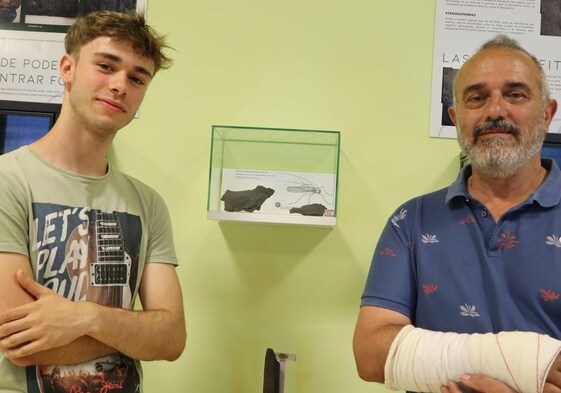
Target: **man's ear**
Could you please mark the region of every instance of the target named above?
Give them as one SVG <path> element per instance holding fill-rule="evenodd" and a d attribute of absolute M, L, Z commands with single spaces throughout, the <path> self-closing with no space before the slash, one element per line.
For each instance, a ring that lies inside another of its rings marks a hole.
<path fill-rule="evenodd" d="M 546 130 L 549 129 L 549 126 L 554 117 L 558 107 L 558 103 L 555 99 L 551 99 L 547 104 L 544 111 L 544 116 L 546 128 Z"/>
<path fill-rule="evenodd" d="M 455 127 L 457 124 L 456 120 L 456 116 L 455 107 L 454 106 L 450 106 L 448 109 L 448 113 L 451 120 Z"/>
<path fill-rule="evenodd" d="M 60 76 L 66 88 L 70 82 L 71 82 L 75 66 L 75 58 L 70 55 L 66 53 L 62 57 L 59 63 L 59 70 Z"/>

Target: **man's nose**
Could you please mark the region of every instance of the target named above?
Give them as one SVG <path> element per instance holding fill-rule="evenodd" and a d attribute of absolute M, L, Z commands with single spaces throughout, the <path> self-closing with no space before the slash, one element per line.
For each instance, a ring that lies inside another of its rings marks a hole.
<path fill-rule="evenodd" d="M 110 83 L 109 87 L 112 92 L 117 94 L 120 95 L 126 95 L 127 93 L 127 82 L 128 78 L 125 72 L 115 72 L 110 79 Z"/>
<path fill-rule="evenodd" d="M 486 118 L 493 119 L 504 118 L 506 117 L 507 107 L 508 103 L 500 92 L 493 92 L 489 97 L 487 101 L 485 109 L 486 111 Z"/>

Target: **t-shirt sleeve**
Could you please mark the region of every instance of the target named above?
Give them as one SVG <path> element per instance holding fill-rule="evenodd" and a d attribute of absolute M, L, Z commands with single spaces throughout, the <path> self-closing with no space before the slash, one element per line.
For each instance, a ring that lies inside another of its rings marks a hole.
<path fill-rule="evenodd" d="M 174 245 L 173 233 L 169 211 L 163 198 L 158 194 L 154 192 L 153 205 L 151 211 L 151 215 L 148 219 L 148 225 L 149 231 L 146 263 L 167 263 L 177 265 L 178 261 Z"/>
<path fill-rule="evenodd" d="M 23 254 L 29 256 L 28 238 L 29 212 L 28 200 L 24 186 L 21 178 L 23 175 L 19 173 L 17 169 L 13 169 L 13 157 L 3 157 L 0 161 L 0 252 L 10 252 Z"/>

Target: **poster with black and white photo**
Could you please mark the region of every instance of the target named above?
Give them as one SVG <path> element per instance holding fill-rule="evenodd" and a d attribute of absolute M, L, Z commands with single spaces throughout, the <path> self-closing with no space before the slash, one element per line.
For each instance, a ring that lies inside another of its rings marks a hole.
<path fill-rule="evenodd" d="M 0 4 L 0 101 L 16 101 L 60 104 L 64 87 L 59 78 L 58 63 L 64 51 L 64 37 L 68 27 L 80 16 L 99 10 L 106 10 L 122 12 L 133 9 L 145 12 L 147 0 L 2 0 Z"/>
<path fill-rule="evenodd" d="M 561 2 L 557 0 L 436 0 L 436 7 L 430 125 L 430 137 L 456 138 L 456 130 L 448 116 L 447 110 L 452 103 L 452 81 L 457 71 L 468 58 L 486 41 L 498 34 L 505 34 L 515 39 L 526 49 L 540 60 L 549 81 L 552 97 L 561 102 Z M 561 133 L 561 112 L 558 112 L 550 127 L 550 132 Z"/>

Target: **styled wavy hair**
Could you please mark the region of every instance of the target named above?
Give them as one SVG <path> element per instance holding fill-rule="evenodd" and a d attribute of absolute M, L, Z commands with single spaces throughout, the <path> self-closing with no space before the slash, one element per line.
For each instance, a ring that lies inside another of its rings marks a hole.
<path fill-rule="evenodd" d="M 130 43 L 135 51 L 139 54 L 151 59 L 154 63 L 155 67 L 155 73 L 159 70 L 171 67 L 173 60 L 164 53 L 164 49 L 173 49 L 166 43 L 166 36 L 158 34 L 154 29 L 147 24 L 144 14 L 134 11 L 124 13 L 111 11 L 97 11 L 84 16 L 77 19 L 75 23 L 71 25 L 65 37 L 65 49 L 68 54 L 78 55 L 79 51 L 82 46 L 99 37 L 109 37 L 118 41 Z"/>

